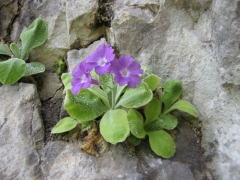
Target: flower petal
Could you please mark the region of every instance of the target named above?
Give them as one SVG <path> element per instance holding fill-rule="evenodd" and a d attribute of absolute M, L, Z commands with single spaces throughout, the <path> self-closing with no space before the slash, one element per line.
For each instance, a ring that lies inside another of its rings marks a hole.
<path fill-rule="evenodd" d="M 122 67 L 128 68 L 132 63 L 133 62 L 133 58 L 130 56 L 125 56 L 121 55 L 119 58 L 119 63 L 120 63 Z"/>
<path fill-rule="evenodd" d="M 140 64 L 137 62 L 133 61 L 131 65 L 129 66 L 129 70 L 130 70 L 132 75 L 134 75 L 143 74 L 143 70 L 141 68 Z"/>
<path fill-rule="evenodd" d="M 101 45 L 88 57 L 86 61 L 87 61 L 88 66 L 89 70 L 91 70 L 95 68 L 100 66 L 104 66 L 109 62 L 113 60 L 114 60 L 115 54 L 114 55 L 114 50 L 110 44 L 103 44 Z M 104 65 L 100 65 L 101 63 L 99 65 L 99 61 L 102 59 L 106 59 L 104 60 L 106 61 Z"/>
<path fill-rule="evenodd" d="M 103 76 L 104 74 L 109 72 L 110 70 L 110 64 L 108 63 L 106 64 L 104 65 L 106 66 L 99 66 L 95 67 L 95 70 L 96 74 L 100 75 L 98 76 Z"/>
<path fill-rule="evenodd" d="M 138 75 L 133 75 L 129 77 L 128 87 L 129 86 L 131 88 L 136 88 L 136 87 L 139 83 L 140 85 L 141 79 Z"/>
<path fill-rule="evenodd" d="M 120 85 L 121 86 L 123 86 L 127 84 L 129 80 L 127 79 L 129 78 L 122 77 L 121 74 L 115 74 L 114 79 L 114 81 Z"/>

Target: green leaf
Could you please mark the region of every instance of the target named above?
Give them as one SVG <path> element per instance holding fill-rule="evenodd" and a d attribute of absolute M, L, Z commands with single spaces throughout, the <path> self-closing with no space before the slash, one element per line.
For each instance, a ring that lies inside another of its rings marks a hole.
<path fill-rule="evenodd" d="M 92 127 L 92 123 L 91 122 L 93 121 L 86 121 L 88 122 L 81 123 L 81 131 L 83 132 L 88 130 Z"/>
<path fill-rule="evenodd" d="M 175 128 L 177 126 L 178 122 L 178 121 L 177 117 L 174 116 L 170 114 L 166 114 L 168 115 L 163 115 L 153 121 L 152 121 L 144 126 L 144 129 L 148 132 L 156 131 L 164 129 L 170 130 Z"/>
<path fill-rule="evenodd" d="M 163 113 L 166 114 L 176 109 L 178 109 L 179 110 L 187 113 L 194 116 L 195 117 L 199 116 L 198 115 L 198 113 L 194 106 L 189 102 L 184 100 L 180 100 L 178 101 L 174 104 L 166 111 Z"/>
<path fill-rule="evenodd" d="M 45 71 L 45 67 L 42 63 L 36 62 L 32 62 L 30 63 L 26 63 L 26 70 L 24 74 L 24 76 L 29 76 L 35 74 L 41 73 Z"/>
<path fill-rule="evenodd" d="M 61 133 L 69 131 L 76 127 L 77 123 L 78 124 L 76 120 L 70 117 L 66 117 L 62 119 L 53 127 L 53 129 L 51 131 L 52 135 L 54 133 Z"/>
<path fill-rule="evenodd" d="M 8 44 L 0 44 L 0 54 L 10 56 L 11 57 L 13 55 L 10 50 L 8 46 L 6 45 Z"/>
<path fill-rule="evenodd" d="M 22 40 L 23 48 L 21 54 L 21 59 L 23 59 L 28 52 L 32 49 L 37 47 L 41 45 L 46 42 L 47 36 L 47 28 L 46 23 L 40 18 L 36 18 L 38 19 L 34 20 L 32 24 L 22 33 L 21 32 L 20 39 Z"/>
<path fill-rule="evenodd" d="M 60 74 L 64 71 L 65 67 L 65 65 L 62 59 L 61 58 L 58 62 L 58 68 L 56 73 L 59 75 Z"/>
<path fill-rule="evenodd" d="M 88 90 L 86 89 L 81 89 L 80 93 L 76 95 L 74 95 L 72 94 L 70 89 L 66 89 L 66 94 L 64 102 L 64 108 L 66 109 L 70 116 L 78 120 L 85 121 L 93 120 L 94 119 L 102 114 L 102 113 L 107 111 L 106 107 L 104 105 L 100 99 Z"/>
<path fill-rule="evenodd" d="M 130 132 L 128 122 L 127 115 L 126 111 L 119 109 L 115 110 L 110 110 L 105 113 L 100 122 L 100 132 L 106 141 L 111 143 L 114 144 L 119 143 L 117 142 L 122 142 L 126 139 Z"/>
<path fill-rule="evenodd" d="M 122 106 L 126 108 L 137 108 L 145 105 L 149 102 L 151 101 L 153 95 L 152 92 L 149 88 L 147 84 L 146 84 L 142 81 L 140 85 L 139 85 L 135 88 L 128 88 L 117 104 L 116 107 Z"/>
<path fill-rule="evenodd" d="M 13 43 L 11 43 L 10 46 L 10 48 L 15 58 L 21 58 L 21 52 L 17 44 Z"/>
<path fill-rule="evenodd" d="M 100 84 L 104 91 L 108 94 L 112 91 L 110 90 L 112 89 L 108 88 L 109 87 L 113 88 L 114 86 L 113 82 L 113 78 L 112 74 L 106 74 L 104 75 L 99 77 Z"/>
<path fill-rule="evenodd" d="M 113 81 L 113 77 L 112 74 L 106 74 L 102 76 L 99 76 L 99 81 L 99 83 L 104 92 L 107 94 L 108 99 L 110 103 L 110 106 L 112 106 L 112 91 L 113 90 L 109 89 L 114 87 Z M 96 74 L 95 75 L 96 78 L 98 75 L 94 72 L 96 71 L 91 71 L 91 74 Z M 92 76 L 94 77 L 93 75 Z"/>
<path fill-rule="evenodd" d="M 149 76 L 143 79 L 144 81 L 149 87 L 152 91 L 156 89 L 159 85 L 161 80 L 162 79 L 157 76 L 153 74 L 150 74 Z"/>
<path fill-rule="evenodd" d="M 133 135 L 138 138 L 144 138 L 146 134 L 145 130 L 143 128 L 143 118 L 141 114 L 141 113 L 134 109 L 130 109 L 128 112 L 128 115 L 127 115 L 129 123 L 130 130 Z"/>
<path fill-rule="evenodd" d="M 120 97 L 125 90 L 126 90 L 127 86 L 125 85 L 126 86 L 121 86 L 117 85 L 117 89 L 115 99 L 115 103 L 117 103 Z"/>
<path fill-rule="evenodd" d="M 22 60 L 17 58 L 12 58 L 6 61 L 0 62 L 0 82 L 2 82 L 2 84 L 7 85 L 12 84 L 18 81 L 24 74 L 26 68 L 26 64 L 25 61 Z"/>
<path fill-rule="evenodd" d="M 165 158 L 169 158 L 173 156 L 175 152 L 176 147 L 174 142 L 171 136 L 166 132 L 162 130 L 158 130 L 160 131 L 149 132 L 147 133 L 149 137 L 149 140 L 151 148 L 157 155 Z"/>
<path fill-rule="evenodd" d="M 161 105 L 159 101 L 155 96 L 144 108 L 144 112 L 146 119 L 146 123 L 151 121 L 155 119 L 160 115 L 161 111 Z"/>
<path fill-rule="evenodd" d="M 29 53 L 28 53 L 24 56 L 23 60 L 26 61 L 29 59 Z M 22 52 L 22 49 L 19 50 Z"/>
<path fill-rule="evenodd" d="M 71 89 L 72 88 L 71 81 L 73 77 L 71 73 L 63 73 L 61 77 L 61 78 L 66 90 L 69 89 Z"/>
<path fill-rule="evenodd" d="M 110 109 L 111 108 L 109 102 L 107 95 L 104 91 L 99 88 L 93 87 L 89 88 L 88 89 L 88 90 L 101 99 L 104 104 L 106 107 L 106 108 Z"/>
<path fill-rule="evenodd" d="M 131 135 L 127 137 L 127 141 L 132 145 L 134 146 L 138 146 L 141 142 L 141 139 L 136 138 L 136 137 L 131 134 L 129 134 Z"/>
<path fill-rule="evenodd" d="M 99 79 L 99 75 L 97 74 L 96 74 L 95 70 L 91 70 L 93 71 L 90 71 L 90 73 L 93 79 Z M 106 73 L 104 76 L 107 75 Z"/>
<path fill-rule="evenodd" d="M 161 99 L 164 103 L 164 111 L 165 111 L 179 98 L 182 93 L 182 86 L 180 82 L 175 80 L 167 80 L 163 85 L 164 92 L 161 97 Z"/>

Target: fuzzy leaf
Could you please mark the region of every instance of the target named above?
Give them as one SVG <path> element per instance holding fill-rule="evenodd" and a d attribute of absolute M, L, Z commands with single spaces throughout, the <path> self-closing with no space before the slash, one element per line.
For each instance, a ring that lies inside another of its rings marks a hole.
<path fill-rule="evenodd" d="M 115 99 L 116 104 L 117 103 L 122 93 L 124 93 L 127 87 L 127 85 L 123 86 L 121 86 L 117 85 L 117 89 Z"/>
<path fill-rule="evenodd" d="M 162 130 L 158 130 L 160 131 L 149 132 L 147 133 L 149 137 L 149 140 L 151 148 L 157 155 L 165 158 L 169 158 L 173 156 L 175 152 L 176 147 L 174 142 L 171 136 L 166 132 Z"/>
<path fill-rule="evenodd" d="M 15 58 L 21 58 L 21 52 L 18 46 L 16 45 L 18 44 L 12 43 L 10 44 L 10 48 Z"/>
<path fill-rule="evenodd" d="M 153 74 L 150 74 L 148 77 L 144 78 L 144 81 L 149 87 L 152 91 L 156 89 L 159 85 L 161 80 L 162 79 L 157 76 Z"/>
<path fill-rule="evenodd" d="M 78 120 L 85 121 L 93 120 L 94 119 L 99 116 L 108 109 L 106 109 L 106 108 L 100 99 L 88 90 L 86 89 L 81 89 L 81 91 L 79 94 L 75 95 L 72 94 L 70 89 L 66 89 L 66 94 L 64 102 L 64 108 L 66 109 L 70 116 Z"/>
<path fill-rule="evenodd" d="M 36 62 L 32 62 L 30 63 L 26 63 L 26 70 L 24 74 L 24 76 L 29 76 L 35 74 L 41 73 L 45 71 L 45 67 L 42 63 Z"/>
<path fill-rule="evenodd" d="M 151 121 L 155 119 L 160 115 L 161 111 L 161 105 L 159 101 L 155 96 L 144 108 L 144 112 L 146 119 L 146 123 Z"/>
<path fill-rule="evenodd" d="M 141 139 L 136 138 L 136 137 L 131 134 L 131 135 L 127 137 L 127 141 L 132 145 L 134 146 L 138 146 L 141 142 Z"/>
<path fill-rule="evenodd" d="M 2 84 L 7 85 L 12 84 L 16 82 L 23 76 L 26 69 L 26 65 L 25 61 L 22 60 L 17 58 L 12 58 L 8 60 L 0 62 L 0 82 L 2 82 Z"/>
<path fill-rule="evenodd" d="M 100 122 L 100 132 L 106 141 L 111 143 L 114 144 L 118 143 L 119 142 L 123 142 L 127 137 L 130 133 L 128 122 L 127 115 L 126 111 L 119 109 L 115 110 L 110 110 L 105 113 Z"/>
<path fill-rule="evenodd" d="M 179 98 L 182 93 L 182 86 L 180 82 L 175 80 L 167 80 L 163 85 L 164 92 L 161 96 L 161 99 L 164 103 L 164 111 L 165 111 Z"/>
<path fill-rule="evenodd" d="M 184 100 L 180 100 L 178 101 L 174 104 L 166 111 L 163 113 L 166 114 L 176 109 L 180 110 L 181 111 L 185 112 L 195 117 L 199 116 L 198 115 L 198 113 L 194 106 L 189 102 Z"/>
<path fill-rule="evenodd" d="M 132 88 L 128 88 L 117 104 L 116 107 L 122 106 L 126 108 L 137 108 L 145 105 L 149 102 L 151 101 L 153 95 L 151 90 L 149 89 L 148 85 L 143 82 L 140 82 L 142 83 L 135 88 L 133 90 Z"/>
<path fill-rule="evenodd" d="M 22 40 L 23 48 L 21 54 L 21 59 L 23 59 L 28 52 L 32 49 L 37 47 L 41 45 L 46 42 L 47 36 L 47 28 L 46 24 L 41 18 L 37 18 L 37 19 L 33 21 L 31 25 L 22 33 L 21 32 L 20 39 Z"/>
<path fill-rule="evenodd" d="M 10 56 L 11 58 L 12 55 L 10 50 L 8 46 L 6 45 L 8 44 L 0 44 L 0 54 Z"/>
<path fill-rule="evenodd" d="M 72 78 L 73 78 L 71 73 L 63 73 L 61 77 L 62 80 L 65 88 L 67 91 L 67 89 L 71 89 L 72 87 L 71 82 Z"/>
<path fill-rule="evenodd" d="M 53 127 L 53 129 L 51 131 L 52 135 L 54 133 L 61 133 L 69 131 L 76 127 L 77 123 L 78 124 L 76 120 L 70 117 L 66 117 L 62 119 Z"/>
<path fill-rule="evenodd" d="M 105 92 L 109 95 L 111 93 L 111 89 L 107 88 L 109 87 L 113 87 L 114 86 L 113 81 L 113 79 L 112 74 L 106 74 L 104 75 L 99 77 L 99 79 L 101 86 Z M 94 72 L 93 70 L 92 72 Z"/>
<path fill-rule="evenodd" d="M 104 104 L 106 107 L 106 108 L 110 109 L 111 108 L 109 102 L 107 95 L 104 91 L 99 88 L 91 87 L 92 88 L 88 88 L 88 90 L 101 99 Z"/>
<path fill-rule="evenodd" d="M 164 129 L 170 130 L 175 128 L 177 126 L 178 122 L 178 121 L 177 117 L 174 116 L 170 114 L 166 114 L 168 115 L 163 115 L 153 121 L 152 121 L 144 126 L 144 129 L 148 132 L 156 131 Z"/>
<path fill-rule="evenodd" d="M 128 115 L 127 115 L 129 123 L 130 130 L 133 135 L 138 138 L 144 138 L 146 134 L 145 130 L 143 128 L 143 119 L 142 115 L 138 111 L 134 109 L 130 109 L 128 112 Z"/>

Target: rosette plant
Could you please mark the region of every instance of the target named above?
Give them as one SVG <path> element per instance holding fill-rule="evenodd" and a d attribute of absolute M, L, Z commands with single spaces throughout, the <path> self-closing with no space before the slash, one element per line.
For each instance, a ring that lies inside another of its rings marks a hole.
<path fill-rule="evenodd" d="M 175 150 L 175 144 L 173 139 L 167 131 L 173 129 L 177 126 L 178 118 L 169 113 L 177 109 L 188 113 L 197 117 L 197 112 L 191 103 L 179 99 L 182 92 L 182 87 L 180 81 L 171 80 L 167 80 L 161 88 L 160 83 L 160 77 L 143 70 L 139 63 L 133 60 L 132 56 L 125 56 L 115 57 L 114 50 L 109 44 L 102 44 L 88 57 L 77 65 L 72 73 L 64 73 L 61 77 L 66 90 L 66 95 L 64 101 L 64 107 L 70 116 L 62 119 L 58 122 L 52 130 L 52 133 L 60 133 L 72 130 L 80 123 L 83 129 L 92 125 L 91 121 L 96 121 L 99 126 L 100 132 L 104 139 L 111 144 L 115 144 L 126 140 L 134 146 L 139 145 L 142 139 L 148 138 L 150 143 L 151 149 L 158 155 L 165 158 L 173 157 Z"/>
<path fill-rule="evenodd" d="M 44 72 L 46 67 L 42 64 L 38 62 L 34 62 L 26 63 L 28 59 L 30 50 L 40 46 L 46 42 L 47 36 L 47 28 L 46 24 L 41 18 L 37 18 L 37 19 L 33 21 L 31 25 L 23 32 L 21 33 L 20 38 L 22 42 L 22 47 L 20 47 L 16 44 L 15 43 L 11 43 L 9 47 L 7 44 L 0 44 L 0 82 L 5 85 L 13 84 L 23 77 L 28 76 L 35 74 Z"/>

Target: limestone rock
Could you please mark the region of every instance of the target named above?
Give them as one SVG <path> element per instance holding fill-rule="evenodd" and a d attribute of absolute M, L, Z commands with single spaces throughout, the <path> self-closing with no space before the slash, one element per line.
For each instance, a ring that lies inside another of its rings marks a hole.
<path fill-rule="evenodd" d="M 95 27 L 94 28 L 96 19 L 95 14 L 97 13 L 98 7 L 98 1 L 94 0 L 87 0 L 83 1 L 79 0 L 77 1 L 71 0 L 66 2 L 66 10 L 67 28 L 69 36 L 69 42 L 70 46 L 74 48 L 85 47 L 94 41 L 98 39 L 103 35 L 105 30 L 104 27 Z"/>
<path fill-rule="evenodd" d="M 39 100 L 36 88 L 34 85 L 21 83 L 10 86 L 0 87 L 0 100 L 2 103 L 0 109 L 0 133 L 1 137 L 0 144 L 0 152 L 2 156 L 0 160 L 0 179 L 38 179 L 42 177 L 41 170 L 39 166 L 40 161 L 40 157 L 38 151 L 43 146 L 44 140 L 44 129 L 43 124 L 40 113 L 40 108 L 41 104 Z"/>
<path fill-rule="evenodd" d="M 149 150 L 141 150 L 139 154 L 139 158 L 132 158 L 129 154 L 127 149 L 120 144 L 117 146 L 111 146 L 110 150 L 106 153 L 98 157 L 92 156 L 84 152 L 79 150 L 76 142 L 72 143 L 68 143 L 59 141 L 49 142 L 44 148 L 42 152 L 42 161 L 41 167 L 42 167 L 44 176 L 50 179 L 58 179 L 62 180 L 67 179 L 132 179 L 140 180 L 147 179 L 159 180 L 170 179 L 182 179 L 195 180 L 194 176 L 190 169 L 188 164 L 166 160 L 162 160 L 161 158 L 153 157 Z"/>
<path fill-rule="evenodd" d="M 0 15 L 1 19 L 0 24 L 0 39 L 6 39 L 9 34 L 8 29 L 9 28 L 11 28 L 13 19 L 14 19 L 18 12 L 18 2 L 17 0 L 13 0 L 7 1 L 9 0 L 4 0 L 0 2 Z"/>
<path fill-rule="evenodd" d="M 106 41 L 103 37 L 101 40 L 97 41 L 96 41 L 92 44 L 86 48 L 83 48 L 79 50 L 72 50 L 67 53 L 68 68 L 68 72 L 72 72 L 72 71 L 77 65 L 79 63 L 89 56 L 92 52 L 96 50 L 101 44 L 106 43 Z"/>
<path fill-rule="evenodd" d="M 47 71 L 52 72 L 56 70 L 56 66 L 58 59 L 63 58 L 66 54 L 67 50 L 71 48 L 77 48 L 84 47 L 103 36 L 105 31 L 105 27 L 101 25 L 95 26 L 96 17 L 95 16 L 98 10 L 99 5 L 97 0 L 91 1 L 79 1 L 81 0 L 61 1 L 56 0 L 50 1 L 46 0 L 40 1 L 33 1 L 27 0 L 23 2 L 23 6 L 19 15 L 13 25 L 13 29 L 11 33 L 11 38 L 13 42 L 17 42 L 20 44 L 19 37 L 20 33 L 27 27 L 30 25 L 35 18 L 40 17 L 47 23 L 48 30 L 48 34 L 47 43 L 31 51 L 30 56 L 30 60 L 33 61 L 42 62 L 46 67 Z"/>
<path fill-rule="evenodd" d="M 194 104 L 199 113 L 199 120 L 203 122 L 202 131 L 203 135 L 202 144 L 206 150 L 205 154 L 207 158 L 207 165 L 212 171 L 214 179 L 237 179 L 240 175 L 238 170 L 240 166 L 239 160 L 240 154 L 239 150 L 240 138 L 238 131 L 240 127 L 239 114 L 240 105 L 239 100 L 240 95 L 239 86 L 240 82 L 239 53 L 239 42 L 240 38 L 239 19 L 239 8 L 240 0 L 235 0 L 230 2 L 208 1 L 162 1 L 158 2 L 137 0 L 133 1 L 124 1 L 116 0 L 113 5 L 113 9 L 115 16 L 112 22 L 112 26 L 107 34 L 109 43 L 110 42 L 123 54 L 131 55 L 138 61 L 147 66 L 153 73 L 157 74 L 161 77 L 163 82 L 169 78 L 180 80 L 183 84 L 183 95 L 182 99 L 188 100 Z"/>
<path fill-rule="evenodd" d="M 58 93 L 58 89 L 59 91 L 63 85 L 62 84 L 60 80 L 60 77 L 55 73 L 43 73 L 41 76 L 42 83 L 41 88 L 39 91 L 40 98 L 43 100 L 46 100 L 54 97 L 58 99 L 62 99 L 61 93 Z M 55 97 L 56 94 L 59 97 Z"/>

